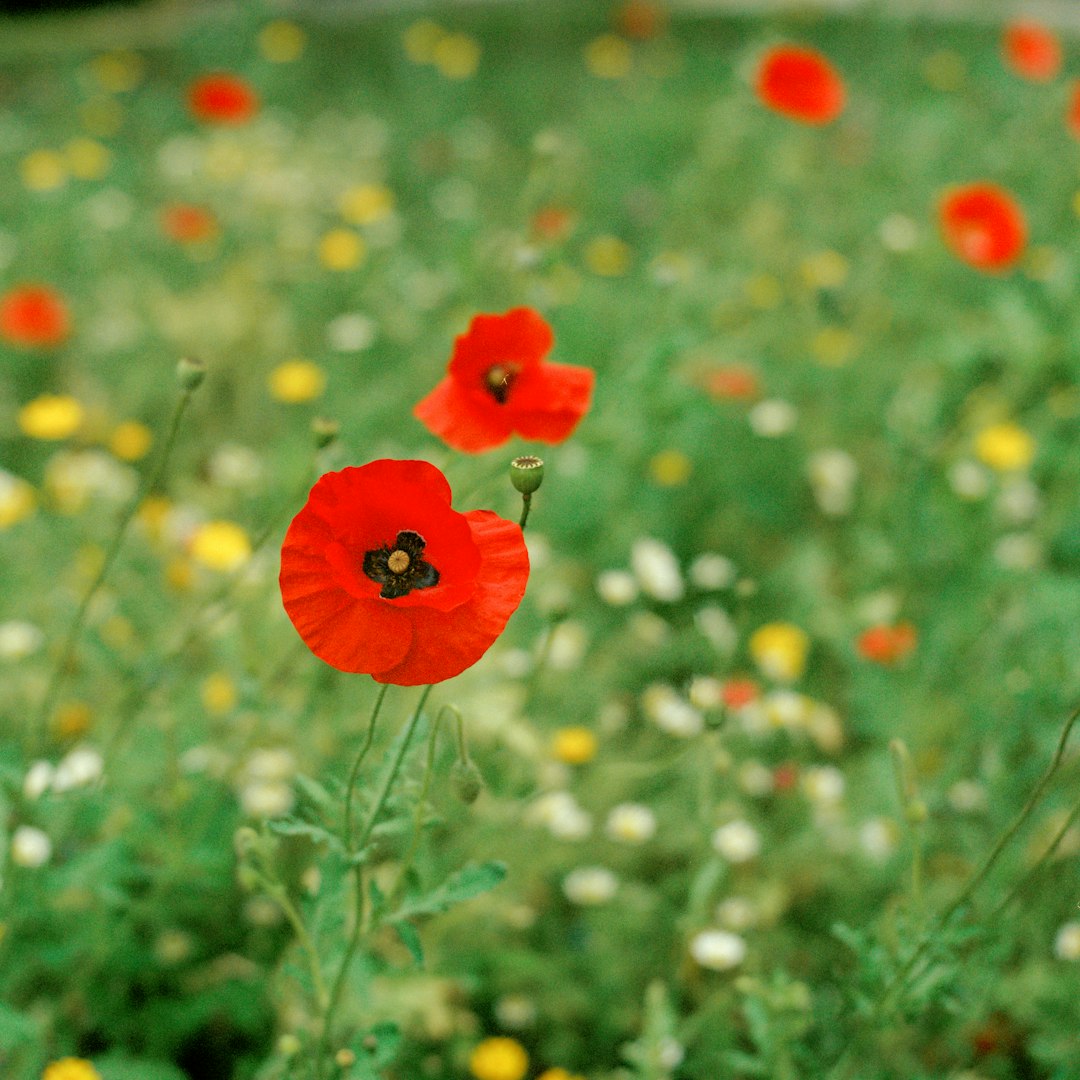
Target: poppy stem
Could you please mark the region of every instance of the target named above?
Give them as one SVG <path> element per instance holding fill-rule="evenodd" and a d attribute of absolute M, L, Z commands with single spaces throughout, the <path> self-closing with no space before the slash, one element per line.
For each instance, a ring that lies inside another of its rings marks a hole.
<path fill-rule="evenodd" d="M 143 482 L 120 518 L 101 564 L 89 587 L 85 591 L 63 641 L 32 726 L 27 732 L 28 739 L 44 728 L 72 665 L 79 639 L 92 603 L 118 557 L 130 525 L 146 497 L 159 487 L 165 476 L 184 414 L 198 385 L 197 381 L 185 381 L 181 379 L 181 392 L 173 411 L 162 448 L 156 466 Z"/>
<path fill-rule="evenodd" d="M 374 722 L 369 730 L 369 735 L 354 766 L 346 796 L 346 845 L 349 855 L 354 857 L 361 852 L 370 839 L 394 783 L 399 773 L 413 735 L 419 722 L 425 702 L 433 687 L 429 684 L 424 690 L 405 728 L 395 756 L 383 779 L 362 831 L 354 846 L 352 842 L 351 813 L 351 794 L 359 768 L 370 747 Z M 323 1065 L 329 1050 L 334 1020 L 347 981 L 348 973 L 366 927 L 365 908 L 366 904 L 362 863 L 356 862 L 355 867 L 355 879 L 353 925 L 331 992 L 324 1018 L 316 1054 L 315 1069 L 316 1080 L 320 1080 L 323 1075 Z M 376 703 L 376 713 L 388 684 L 384 684 Z"/>
<path fill-rule="evenodd" d="M 531 507 L 532 493 L 522 493 L 522 513 L 519 522 L 520 528 L 524 531 Z"/>
<path fill-rule="evenodd" d="M 344 811 L 344 834 L 346 850 L 352 853 L 353 823 L 353 799 L 356 782 L 361 767 L 373 743 L 376 721 L 390 684 L 381 684 L 370 717 L 366 737 L 351 770 L 346 788 Z"/>

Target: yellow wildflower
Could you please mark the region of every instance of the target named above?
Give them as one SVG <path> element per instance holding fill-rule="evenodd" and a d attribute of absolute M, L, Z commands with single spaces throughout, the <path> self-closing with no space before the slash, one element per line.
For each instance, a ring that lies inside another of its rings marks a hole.
<path fill-rule="evenodd" d="M 585 263 L 593 273 L 603 276 L 622 276 L 629 270 L 631 259 L 631 249 L 625 242 L 615 236 L 603 235 L 592 240 L 585 249 Z"/>
<path fill-rule="evenodd" d="M 27 155 L 20 163 L 20 173 L 24 186 L 31 191 L 50 191 L 62 187 L 67 177 L 67 170 L 64 159 L 60 154 L 52 150 L 38 150 Z"/>
<path fill-rule="evenodd" d="M 482 1040 L 472 1051 L 469 1061 L 469 1070 L 477 1080 L 522 1080 L 528 1070 L 528 1056 L 522 1045 L 510 1037 L 493 1037 Z"/>
<path fill-rule="evenodd" d="M 789 682 L 797 679 L 804 673 L 809 646 L 809 638 L 803 630 L 791 623 L 770 623 L 760 627 L 750 636 L 749 649 L 754 661 L 765 675 L 778 681 Z"/>
<path fill-rule="evenodd" d="M 66 395 L 56 395 L 46 394 L 34 399 L 21 408 L 18 414 L 18 424 L 23 433 L 29 437 L 47 440 L 59 440 L 66 439 L 77 431 L 83 422 L 84 412 L 82 405 L 74 398 Z"/>
<path fill-rule="evenodd" d="M 1035 444 L 1031 435 L 1014 423 L 1004 422 L 984 429 L 977 435 L 975 447 L 977 456 L 986 464 L 997 471 L 1006 472 L 1021 470 L 1030 465 L 1035 453 Z"/>
<path fill-rule="evenodd" d="M 432 58 L 435 65 L 445 77 L 457 80 L 469 78 L 474 74 L 478 66 L 481 52 L 479 44 L 472 38 L 464 34 L 449 34 L 440 38 L 435 45 Z"/>
<path fill-rule="evenodd" d="M 557 760 L 569 765 L 582 765 L 592 760 L 597 753 L 598 743 L 595 734 L 587 728 L 580 726 L 571 726 L 559 729 L 555 734 L 552 743 L 552 753 Z"/>
<path fill-rule="evenodd" d="M 278 365 L 270 374 L 268 382 L 271 395 L 279 401 L 290 404 L 297 404 L 314 400 L 323 394 L 326 384 L 326 375 L 322 368 L 307 359 L 297 358 Z"/>
<path fill-rule="evenodd" d="M 689 458 L 682 452 L 676 449 L 670 449 L 659 452 L 651 460 L 649 466 L 650 473 L 655 482 L 662 486 L 671 487 L 684 485 L 688 480 L 692 471 L 692 464 Z"/>
<path fill-rule="evenodd" d="M 234 571 L 244 564 L 251 555 L 251 544 L 246 532 L 238 525 L 229 521 L 219 520 L 205 523 L 196 530 L 191 541 L 190 554 L 195 561 L 210 569 L 225 572 Z"/>
<path fill-rule="evenodd" d="M 393 211 L 395 201 L 393 191 L 381 184 L 364 184 L 350 189 L 343 193 L 339 202 L 340 211 L 345 220 L 356 225 L 367 225 L 383 219 Z"/>
<path fill-rule="evenodd" d="M 605 34 L 591 41 L 585 48 L 585 62 L 590 73 L 599 78 L 612 79 L 621 79 L 630 73 L 632 60 L 632 51 L 630 45 L 623 39 L 613 34 Z"/>
<path fill-rule="evenodd" d="M 348 229 L 338 228 L 327 232 L 320 240 L 318 251 L 320 261 L 330 270 L 343 271 L 353 269 L 361 263 L 365 254 L 365 245 L 360 236 Z"/>
<path fill-rule="evenodd" d="M 125 461 L 135 461 L 144 457 L 152 445 L 153 437 L 151 430 L 145 425 L 137 421 L 126 421 L 119 424 L 113 431 L 109 440 L 109 448 L 115 456 Z"/>
<path fill-rule="evenodd" d="M 223 672 L 217 672 L 208 676 L 203 682 L 201 686 L 200 694 L 204 707 L 209 714 L 217 716 L 223 715 L 235 708 L 238 699 L 237 688 L 231 678 Z"/>
<path fill-rule="evenodd" d="M 287 63 L 295 61 L 302 53 L 305 46 L 305 34 L 299 26 L 287 20 L 274 20 L 263 27 L 258 36 L 258 46 L 264 58 L 274 63 Z"/>

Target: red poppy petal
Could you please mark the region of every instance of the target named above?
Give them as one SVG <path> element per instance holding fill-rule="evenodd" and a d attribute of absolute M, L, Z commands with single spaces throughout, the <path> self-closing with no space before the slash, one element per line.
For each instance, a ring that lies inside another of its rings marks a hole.
<path fill-rule="evenodd" d="M 504 443 L 511 437 L 512 425 L 507 411 L 490 395 L 477 395 L 469 393 L 453 377 L 446 377 L 413 408 L 414 415 L 433 433 L 455 449 L 469 453 L 486 451 Z"/>
<path fill-rule="evenodd" d="M 1066 125 L 1071 135 L 1076 138 L 1080 139 L 1080 81 L 1073 84 L 1066 117 Z"/>
<path fill-rule="evenodd" d="M 326 562 L 321 552 L 308 550 L 290 527 L 283 546 L 280 584 L 285 610 L 300 636 L 315 655 L 340 671 L 368 673 L 398 663 L 407 653 L 412 642 L 412 627 L 407 613 L 376 600 L 358 600 L 328 578 Z"/>
<path fill-rule="evenodd" d="M 0 339 L 17 346 L 29 348 L 47 347 L 61 344 L 70 334 L 70 319 L 67 308 L 62 298 L 55 290 L 45 285 L 28 284 L 16 287 L 0 297 Z"/>
<path fill-rule="evenodd" d="M 372 674 L 376 681 L 398 685 L 419 685 L 449 679 L 474 664 L 487 650 L 503 630 L 523 597 L 529 572 L 529 559 L 520 527 L 488 511 L 472 511 L 466 515 L 481 558 L 475 593 L 469 601 L 449 612 L 439 612 L 417 607 L 410 610 L 414 631 L 412 646 L 404 660 L 395 666 Z"/>
<path fill-rule="evenodd" d="M 944 240 L 957 257 L 975 268 L 992 272 L 1007 269 L 1020 257 L 1026 244 L 1027 228 L 1023 212 L 1011 194 L 995 184 L 976 183 L 955 189 L 945 195 L 939 206 L 939 219 Z"/>
<path fill-rule="evenodd" d="M 1005 28 L 1002 44 L 1005 63 L 1020 77 L 1037 82 L 1051 81 L 1059 72 L 1062 64 L 1062 49 L 1057 36 L 1043 25 L 1028 21 L 1018 21 Z"/>
<path fill-rule="evenodd" d="M 770 50 L 764 55 L 758 70 L 755 87 L 758 98 L 768 107 L 790 118 L 809 124 L 825 124 L 835 119 L 843 110 L 847 98 L 843 81 L 826 57 L 815 50 L 805 47 L 781 46 Z"/>
<path fill-rule="evenodd" d="M 228 73 L 216 73 L 201 77 L 192 83 L 188 91 L 188 107 L 196 119 L 209 123 L 238 124 L 246 122 L 256 113 L 259 103 L 256 93 L 244 78 Z"/>
<path fill-rule="evenodd" d="M 538 313 L 530 308 L 519 307 L 502 314 L 479 314 L 473 318 L 466 333 L 456 339 L 447 373 L 469 386 L 476 385 L 482 389 L 484 375 L 494 364 L 512 364 L 522 368 L 528 368 L 538 363 L 552 348 L 554 341 L 552 329 Z"/>
<path fill-rule="evenodd" d="M 571 434 L 590 407 L 595 376 L 592 369 L 573 365 L 545 364 L 538 371 L 543 384 L 537 394 L 532 393 L 523 401 L 514 396 L 513 401 L 513 429 L 524 438 L 556 443 L 563 441 Z"/>

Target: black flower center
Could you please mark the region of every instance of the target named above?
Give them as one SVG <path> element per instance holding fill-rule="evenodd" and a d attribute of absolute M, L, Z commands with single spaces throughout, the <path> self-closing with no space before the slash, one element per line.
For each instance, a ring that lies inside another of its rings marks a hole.
<path fill-rule="evenodd" d="M 393 545 L 384 545 L 366 552 L 363 559 L 363 572 L 371 579 L 381 585 L 380 596 L 388 600 L 404 596 L 414 589 L 431 588 L 439 583 L 439 573 L 436 568 L 421 558 L 427 542 L 415 531 L 399 531 Z"/>
<path fill-rule="evenodd" d="M 505 404 L 512 386 L 519 373 L 519 369 L 516 365 L 505 363 L 497 363 L 488 369 L 484 376 L 483 384 L 486 391 L 500 404 Z"/>

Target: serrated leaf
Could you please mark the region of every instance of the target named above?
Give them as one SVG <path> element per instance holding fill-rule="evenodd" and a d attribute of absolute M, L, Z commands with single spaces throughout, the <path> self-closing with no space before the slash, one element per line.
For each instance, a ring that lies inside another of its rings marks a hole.
<path fill-rule="evenodd" d="M 479 864 L 469 864 L 450 876 L 445 882 L 424 896 L 409 900 L 389 918 L 393 922 L 423 916 L 439 914 L 459 903 L 469 900 L 494 888 L 504 880 L 507 871 L 504 863 L 490 861 Z"/>

